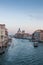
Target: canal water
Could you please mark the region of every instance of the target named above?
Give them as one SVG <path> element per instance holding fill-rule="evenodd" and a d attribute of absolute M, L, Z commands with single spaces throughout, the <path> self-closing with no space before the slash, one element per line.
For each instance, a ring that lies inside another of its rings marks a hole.
<path fill-rule="evenodd" d="M 36 49 L 33 45 L 33 42 L 28 41 L 30 40 L 17 39 L 13 38 L 13 39 L 10 46 L 7 48 L 6 52 L 2 55 L 0 55 L 0 65 L 43 65 L 43 43 L 39 43 L 38 47 Z"/>

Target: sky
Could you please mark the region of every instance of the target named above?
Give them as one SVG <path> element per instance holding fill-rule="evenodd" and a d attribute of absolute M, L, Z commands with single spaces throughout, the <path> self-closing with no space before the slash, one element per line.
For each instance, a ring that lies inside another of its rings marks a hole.
<path fill-rule="evenodd" d="M 43 0 L 0 0 L 0 24 L 6 24 L 6 26 L 8 30 L 9 33 L 15 34 L 20 27 L 22 31 L 23 30 L 24 30 L 29 33 L 33 33 L 35 30 L 39 29 L 43 29 Z"/>

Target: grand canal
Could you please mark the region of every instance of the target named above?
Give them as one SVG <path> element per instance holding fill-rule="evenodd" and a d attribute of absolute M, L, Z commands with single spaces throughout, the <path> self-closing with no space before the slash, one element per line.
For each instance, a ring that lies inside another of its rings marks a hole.
<path fill-rule="evenodd" d="M 13 38 L 11 45 L 7 48 L 6 52 L 2 55 L 0 55 L 0 65 L 43 65 L 43 43 L 39 43 L 38 47 L 36 48 L 34 48 L 33 43 L 33 42 L 28 41 L 30 40 L 17 39 Z"/>

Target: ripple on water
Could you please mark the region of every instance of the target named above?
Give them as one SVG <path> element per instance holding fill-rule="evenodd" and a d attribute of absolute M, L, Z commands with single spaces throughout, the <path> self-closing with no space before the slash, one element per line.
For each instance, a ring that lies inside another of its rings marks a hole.
<path fill-rule="evenodd" d="M 38 47 L 36 48 L 33 47 L 33 42 L 28 41 L 30 40 L 17 39 L 13 39 L 13 40 L 10 47 L 9 47 L 4 55 L 0 56 L 0 65 L 43 65 L 43 44 L 40 43 Z"/>

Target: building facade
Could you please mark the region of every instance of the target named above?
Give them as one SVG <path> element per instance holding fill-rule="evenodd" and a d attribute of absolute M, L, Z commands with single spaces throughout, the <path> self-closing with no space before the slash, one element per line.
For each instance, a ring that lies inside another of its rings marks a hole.
<path fill-rule="evenodd" d="M 32 39 L 31 35 L 30 34 L 25 32 L 25 30 L 22 30 L 21 32 L 20 27 L 19 29 L 15 35 L 15 38 L 24 39 Z"/>
<path fill-rule="evenodd" d="M 7 30 L 5 26 L 5 24 L 0 24 L 0 43 L 3 42 L 8 39 L 8 34 Z"/>
<path fill-rule="evenodd" d="M 33 33 L 32 38 L 34 41 L 38 41 L 42 42 L 43 40 L 43 30 L 37 30 Z"/>

